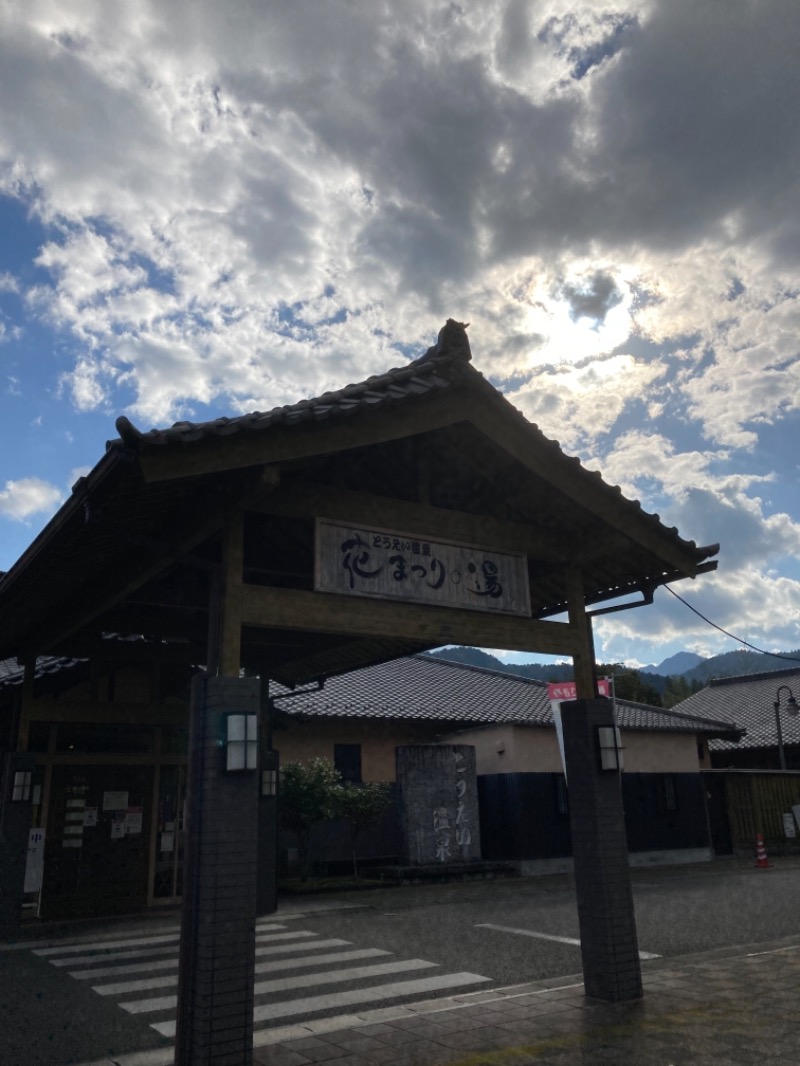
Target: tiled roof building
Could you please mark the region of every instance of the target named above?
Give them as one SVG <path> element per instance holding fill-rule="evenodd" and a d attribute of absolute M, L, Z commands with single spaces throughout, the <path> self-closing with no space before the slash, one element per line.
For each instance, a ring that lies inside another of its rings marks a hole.
<path fill-rule="evenodd" d="M 706 687 L 680 703 L 677 709 L 682 713 L 723 717 L 735 720 L 746 731 L 740 742 L 734 743 L 730 738 L 718 737 L 709 743 L 713 765 L 720 767 L 779 768 L 776 714 L 775 704 L 780 691 L 780 724 L 788 769 L 800 769 L 800 716 L 792 713 L 788 698 L 791 694 L 800 699 L 800 665 L 785 669 L 749 675 L 711 680 Z"/>

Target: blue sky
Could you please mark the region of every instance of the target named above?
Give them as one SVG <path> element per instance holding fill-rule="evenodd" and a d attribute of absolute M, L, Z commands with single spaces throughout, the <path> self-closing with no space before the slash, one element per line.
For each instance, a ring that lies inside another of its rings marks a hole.
<path fill-rule="evenodd" d="M 396 6 L 253 0 L 127 0 L 110 8 L 105 0 L 0 2 L 0 569 L 7 569 L 52 515 L 78 477 L 99 460 L 121 412 L 142 428 L 277 406 L 379 373 L 425 351 L 447 316 L 469 322 L 474 362 L 542 430 L 691 540 L 722 543 L 719 572 L 677 587 L 702 613 L 761 648 L 788 651 L 800 647 L 800 505 L 797 492 L 800 431 L 800 76 L 795 51 L 800 15 L 796 0 L 589 0 L 487 0 L 479 5 L 415 0 Z M 644 665 L 686 648 L 708 656 L 737 646 L 663 592 L 653 607 L 597 621 L 598 655 Z"/>

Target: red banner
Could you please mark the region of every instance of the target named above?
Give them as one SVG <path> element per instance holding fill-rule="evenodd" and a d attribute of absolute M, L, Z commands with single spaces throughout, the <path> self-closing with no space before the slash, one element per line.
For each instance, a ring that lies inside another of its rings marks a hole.
<path fill-rule="evenodd" d="M 548 695 L 551 700 L 556 701 L 568 701 L 577 699 L 576 690 L 576 683 L 573 681 L 563 681 L 565 682 L 548 683 Z M 611 694 L 611 679 L 607 678 L 601 678 L 597 680 L 598 692 L 600 696 L 610 698 Z"/>

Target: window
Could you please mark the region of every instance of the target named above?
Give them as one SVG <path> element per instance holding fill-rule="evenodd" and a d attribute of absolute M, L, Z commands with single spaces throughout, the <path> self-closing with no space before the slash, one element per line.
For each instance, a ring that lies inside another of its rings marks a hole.
<path fill-rule="evenodd" d="M 334 744 L 334 766 L 345 782 L 361 783 L 362 779 L 361 772 L 361 744 Z"/>

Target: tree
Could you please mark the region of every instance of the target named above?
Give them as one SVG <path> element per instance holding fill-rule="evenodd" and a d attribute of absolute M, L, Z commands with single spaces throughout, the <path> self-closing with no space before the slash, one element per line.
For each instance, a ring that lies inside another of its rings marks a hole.
<path fill-rule="evenodd" d="M 663 700 L 665 708 L 671 708 L 691 695 L 691 688 L 690 683 L 682 676 L 676 675 L 668 677 L 663 695 Z"/>
<path fill-rule="evenodd" d="M 613 676 L 615 696 L 620 699 L 647 704 L 651 706 L 660 707 L 662 703 L 661 695 L 658 690 L 644 680 L 639 671 L 625 667 L 622 663 L 613 664 L 598 664 L 597 669 L 598 676 Z"/>
<path fill-rule="evenodd" d="M 339 793 L 342 789 L 341 778 L 331 761 L 321 758 L 313 758 L 307 763 L 288 762 L 281 769 L 278 803 L 278 815 L 280 827 L 294 834 L 298 842 L 302 881 L 307 880 L 309 869 L 309 846 L 312 829 L 318 824 L 337 816 Z"/>
<path fill-rule="evenodd" d="M 338 816 L 349 822 L 351 827 L 351 845 L 354 877 L 358 877 L 356 842 L 362 832 L 380 819 L 389 807 L 391 800 L 390 786 L 385 783 L 370 782 L 362 784 L 343 783 L 338 790 L 336 800 Z"/>

